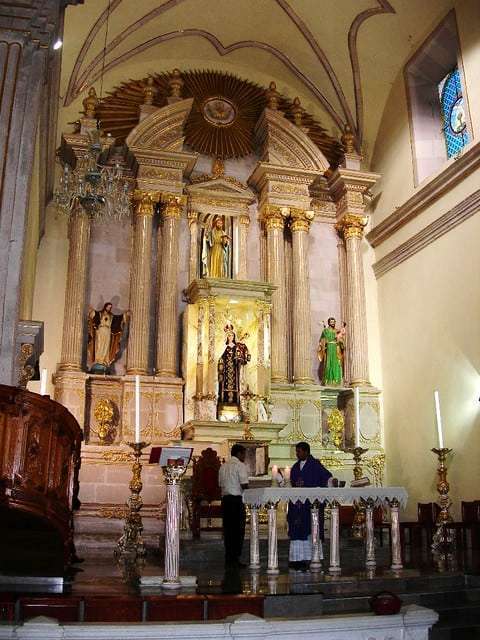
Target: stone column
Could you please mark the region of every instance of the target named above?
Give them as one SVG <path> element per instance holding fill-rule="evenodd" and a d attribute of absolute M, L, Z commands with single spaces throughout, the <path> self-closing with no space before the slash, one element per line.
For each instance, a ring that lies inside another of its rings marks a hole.
<path fill-rule="evenodd" d="M 90 234 L 90 218 L 83 208 L 79 206 L 72 212 L 69 223 L 69 251 L 67 273 L 61 357 L 59 370 L 82 371 L 82 360 L 84 325 L 87 311 L 85 305 L 85 297 L 88 268 L 88 257 Z"/>
<path fill-rule="evenodd" d="M 341 317 L 341 322 L 345 322 L 349 327 L 348 310 L 348 299 L 346 270 L 346 256 L 345 243 L 343 237 L 339 234 L 337 245 L 337 251 L 339 270 L 340 301 Z M 350 380 L 349 363 L 349 357 L 348 334 L 345 337 L 345 347 L 343 373 L 343 378 L 344 384 L 348 384 Z"/>
<path fill-rule="evenodd" d="M 198 213 L 195 211 L 188 211 L 188 220 L 190 231 L 190 245 L 189 268 L 189 283 L 198 277 L 199 277 L 198 270 Z"/>
<path fill-rule="evenodd" d="M 179 575 L 179 554 L 180 532 L 180 480 L 185 472 L 186 467 L 168 467 L 163 467 L 166 489 L 166 510 L 165 533 L 165 560 L 164 575 L 162 586 L 165 589 L 177 589 L 181 587 L 181 583 Z"/>
<path fill-rule="evenodd" d="M 130 297 L 131 318 L 129 335 L 127 375 L 146 375 L 148 370 L 149 332 L 151 290 L 152 224 L 155 204 L 159 198 L 159 193 L 136 190 L 133 195 L 136 203 L 135 213 L 133 251 L 131 274 Z"/>
<path fill-rule="evenodd" d="M 239 227 L 239 235 L 238 250 L 239 254 L 237 279 L 244 280 L 248 279 L 247 268 L 247 261 L 248 249 L 247 245 L 248 233 L 248 228 L 250 224 L 250 219 L 248 215 L 243 214 L 238 217 Z"/>
<path fill-rule="evenodd" d="M 263 212 L 263 218 L 267 233 L 267 280 L 277 288 L 272 297 L 271 335 L 272 353 L 272 382 L 287 382 L 287 364 L 288 344 L 286 315 L 285 260 L 284 235 L 284 216 L 280 207 L 272 205 L 266 205 Z"/>
<path fill-rule="evenodd" d="M 36 134 L 43 104 L 47 95 L 54 92 L 54 77 L 47 72 L 53 65 L 52 55 L 59 55 L 51 49 L 52 43 L 61 31 L 64 7 L 78 1 L 42 0 L 42 2 L 3 3 L 0 15 L 0 84 L 2 88 L 0 99 L 0 332 L 0 384 L 17 385 L 17 341 L 22 265 L 30 187 L 35 151 Z M 49 144 L 52 131 L 47 131 L 42 122 L 41 143 L 44 147 Z"/>
<path fill-rule="evenodd" d="M 172 194 L 162 194 L 162 201 L 164 205 L 162 216 L 163 227 L 162 232 L 162 247 L 160 272 L 158 281 L 159 285 L 157 324 L 157 344 L 156 375 L 164 377 L 177 377 L 178 306 L 177 285 L 178 272 L 179 230 L 179 221 L 185 197 Z"/>
<path fill-rule="evenodd" d="M 311 328 L 309 272 L 308 263 L 308 234 L 311 221 L 313 217 L 313 212 L 306 212 L 301 209 L 290 208 L 291 219 L 293 270 L 293 305 L 292 314 L 293 336 L 293 362 L 294 382 L 299 383 L 313 383 L 312 370 L 312 351 Z"/>
<path fill-rule="evenodd" d="M 363 264 L 361 252 L 361 243 L 363 236 L 363 230 L 367 221 L 366 217 L 354 215 L 345 215 L 337 226 L 343 235 L 345 241 L 346 259 L 347 300 L 349 361 L 350 384 L 355 385 L 369 384 L 368 355 L 368 350 L 365 294 Z"/>

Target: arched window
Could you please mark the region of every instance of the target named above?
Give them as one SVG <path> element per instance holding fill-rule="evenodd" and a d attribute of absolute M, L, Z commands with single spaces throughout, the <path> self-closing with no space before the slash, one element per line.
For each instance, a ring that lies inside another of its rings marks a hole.
<path fill-rule="evenodd" d="M 469 141 L 469 137 L 467 129 L 467 120 L 460 75 L 458 68 L 454 68 L 438 85 L 443 123 L 443 133 L 445 141 L 448 158 L 457 155 Z"/>

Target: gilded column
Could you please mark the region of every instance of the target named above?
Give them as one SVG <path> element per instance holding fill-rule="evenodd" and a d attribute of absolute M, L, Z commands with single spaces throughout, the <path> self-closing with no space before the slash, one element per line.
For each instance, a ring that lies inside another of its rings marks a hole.
<path fill-rule="evenodd" d="M 151 290 L 152 225 L 155 205 L 161 195 L 157 192 L 152 192 L 137 190 L 134 192 L 135 208 L 133 253 L 131 272 L 130 303 L 132 315 L 129 336 L 127 374 L 147 375 L 148 369 L 149 329 Z"/>
<path fill-rule="evenodd" d="M 277 287 L 272 297 L 271 336 L 272 348 L 272 382 L 287 382 L 287 356 L 288 350 L 286 312 L 285 263 L 284 232 L 284 216 L 280 207 L 272 205 L 266 205 L 263 212 L 263 217 L 267 234 L 267 280 Z"/>
<path fill-rule="evenodd" d="M 188 220 L 190 231 L 190 246 L 189 269 L 189 282 L 191 282 L 199 276 L 198 272 L 198 213 L 195 211 L 188 211 Z"/>
<path fill-rule="evenodd" d="M 346 260 L 347 310 L 348 324 L 347 328 L 348 334 L 350 384 L 355 385 L 369 384 L 367 331 L 366 324 L 366 308 L 363 264 L 361 252 L 361 243 L 363 236 L 363 231 L 367 221 L 365 216 L 346 214 L 337 226 L 345 239 Z"/>
<path fill-rule="evenodd" d="M 290 208 L 291 219 L 293 270 L 293 311 L 292 315 L 293 335 L 293 362 L 294 382 L 299 383 L 313 383 L 312 370 L 312 351 L 311 328 L 310 295 L 308 260 L 308 234 L 311 221 L 314 216 L 313 212 Z"/>
<path fill-rule="evenodd" d="M 172 194 L 162 194 L 162 201 L 164 205 L 162 216 L 163 227 L 162 232 L 162 250 L 159 283 L 159 289 L 157 323 L 157 347 L 156 372 L 158 376 L 177 377 L 177 352 L 178 324 L 177 311 L 178 307 L 177 292 L 179 238 L 179 221 L 185 197 Z"/>
<path fill-rule="evenodd" d="M 88 268 L 88 255 L 90 235 L 90 218 L 82 207 L 77 207 L 70 217 L 69 226 L 69 249 L 63 330 L 60 370 L 82 371 L 83 334 L 84 321 L 86 316 L 85 297 Z"/>
<path fill-rule="evenodd" d="M 244 280 L 248 279 L 247 270 L 247 254 L 248 250 L 247 248 L 248 228 L 250 224 L 250 219 L 248 215 L 243 214 L 238 217 L 239 225 L 239 241 L 238 245 L 239 257 L 237 279 Z"/>

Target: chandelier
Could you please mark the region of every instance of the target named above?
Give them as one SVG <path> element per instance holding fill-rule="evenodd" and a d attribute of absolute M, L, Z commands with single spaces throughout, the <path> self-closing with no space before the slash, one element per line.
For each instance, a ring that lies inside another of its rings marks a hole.
<path fill-rule="evenodd" d="M 131 216 L 130 180 L 124 175 L 120 164 L 117 160 L 113 165 L 106 162 L 108 154 L 105 148 L 110 149 L 112 140 L 111 135 L 107 133 L 107 144 L 103 147 L 100 135 L 99 124 L 97 119 L 97 129 L 89 129 L 88 134 L 90 141 L 86 151 L 76 158 L 76 164 L 72 167 L 67 160 L 63 160 L 63 165 L 58 187 L 54 193 L 54 201 L 59 212 L 70 216 L 80 205 L 90 217 L 105 220 L 125 220 Z M 95 118 L 95 108 L 98 103 L 94 89 L 91 88 L 88 97 L 83 101 L 86 117 Z M 100 88 L 100 103 L 103 95 L 103 81 L 111 4 L 109 0 L 107 13 Z"/>
<path fill-rule="evenodd" d="M 91 218 L 122 220 L 131 216 L 129 180 L 123 174 L 123 169 L 118 161 L 113 166 L 102 163 L 102 150 L 98 130 L 90 133 L 91 141 L 86 153 L 78 158 L 76 166 L 72 168 L 68 162 L 64 163 L 58 187 L 54 194 L 54 200 L 58 211 L 63 214 L 70 215 L 79 204 Z"/>

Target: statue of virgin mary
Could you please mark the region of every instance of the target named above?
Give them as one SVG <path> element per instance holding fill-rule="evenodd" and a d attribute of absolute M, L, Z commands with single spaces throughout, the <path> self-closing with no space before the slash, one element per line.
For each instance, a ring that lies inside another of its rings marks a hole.
<path fill-rule="evenodd" d="M 230 272 L 231 237 L 226 234 L 222 217 L 215 217 L 212 225 L 209 230 L 205 230 L 203 238 L 202 249 L 202 277 L 217 278 L 230 278 Z"/>

